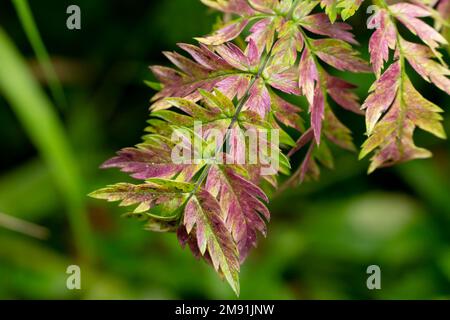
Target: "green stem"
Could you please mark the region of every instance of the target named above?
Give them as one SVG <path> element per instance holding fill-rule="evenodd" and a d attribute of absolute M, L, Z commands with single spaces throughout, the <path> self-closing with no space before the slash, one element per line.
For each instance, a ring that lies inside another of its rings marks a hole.
<path fill-rule="evenodd" d="M 15 8 L 20 21 L 27 37 L 46 77 L 53 97 L 60 108 L 67 108 L 67 101 L 61 84 L 58 78 L 55 70 L 51 62 L 51 60 L 40 35 L 27 0 L 11 0 Z"/>

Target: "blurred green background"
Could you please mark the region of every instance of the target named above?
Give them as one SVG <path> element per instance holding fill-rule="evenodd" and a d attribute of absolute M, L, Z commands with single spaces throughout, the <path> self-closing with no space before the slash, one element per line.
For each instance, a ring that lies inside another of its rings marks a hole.
<path fill-rule="evenodd" d="M 144 299 L 235 299 L 230 288 L 204 263 L 195 260 L 187 249 L 182 250 L 173 234 L 155 234 L 143 231 L 139 222 L 121 219 L 124 209 L 88 198 L 86 194 L 104 185 L 127 180 L 126 175 L 114 170 L 102 171 L 97 167 L 118 149 L 138 143 L 147 119 L 149 100 L 154 92 L 143 84 L 143 80 L 153 80 L 147 65 L 167 64 L 160 51 L 175 49 L 176 42 L 193 42 L 192 37 L 209 33 L 218 16 L 196 0 L 171 0 L 159 1 L 135 0 L 30 1 L 31 11 L 64 91 L 62 96 L 58 82 L 45 80 L 45 73 L 27 36 L 37 39 L 22 1 L 2 1 L 0 12 L 0 238 L 0 299 L 117 299 L 121 298 Z M 270 206 L 272 214 L 268 239 L 262 239 L 241 270 L 242 299 L 450 299 L 450 143 L 417 132 L 418 145 L 430 148 L 434 154 L 434 159 L 412 162 L 366 176 L 367 160 L 358 162 L 357 155 L 336 150 L 335 171 L 323 170 L 320 182 L 309 182 L 273 197 Z M 448 110 L 449 97 L 414 76 L 411 80 L 426 97 Z M 364 119 L 335 108 L 339 118 L 353 129 L 356 144 L 360 145 L 364 139 Z M 363 8 L 352 20 L 364 57 L 369 34 L 365 27 L 367 17 Z M 69 31 L 66 27 L 66 9 L 71 3 L 81 6 L 82 30 Z M 73 264 L 81 265 L 82 291 L 66 289 L 66 268 Z M 371 291 L 366 288 L 367 266 L 379 264 L 382 274 L 382 289 Z M 346 75 L 345 79 L 359 85 L 358 94 L 363 98 L 374 78 L 369 75 Z M 38 42 L 32 42 L 44 64 L 49 61 Z M 450 111 L 445 114 L 446 133 L 450 133 Z M 27 222 L 36 224 L 46 229 L 29 226 Z"/>

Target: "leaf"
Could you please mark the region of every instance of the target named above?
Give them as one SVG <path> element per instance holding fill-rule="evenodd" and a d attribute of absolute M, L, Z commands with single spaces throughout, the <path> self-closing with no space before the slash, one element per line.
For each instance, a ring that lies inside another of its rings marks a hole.
<path fill-rule="evenodd" d="M 216 47 L 215 50 L 226 62 L 235 68 L 239 70 L 245 71 L 250 69 L 255 66 L 255 61 L 251 61 L 250 57 L 245 54 L 240 48 L 232 43 L 227 43 Z M 248 46 L 255 46 L 252 40 Z M 257 48 L 252 48 L 249 52 L 253 52 Z"/>
<path fill-rule="evenodd" d="M 277 2 L 279 1 L 265 0 L 248 0 L 248 1 L 251 6 L 251 7 L 260 12 L 270 14 L 274 14 L 276 9 L 277 9 Z"/>
<path fill-rule="evenodd" d="M 223 58 L 215 54 L 206 47 L 202 45 L 199 47 L 189 44 L 179 43 L 178 46 L 182 49 L 190 54 L 197 63 L 210 70 L 214 70 L 229 69 L 229 64 Z"/>
<path fill-rule="evenodd" d="M 92 237 L 85 209 L 83 190 L 83 184 L 76 155 L 70 144 L 70 140 L 62 122 L 59 118 L 55 108 L 51 103 L 33 76 L 26 63 L 4 30 L 0 26 L 0 90 L 1 94 L 9 104 L 22 124 L 25 131 L 47 165 L 51 170 L 53 181 L 59 190 L 66 207 L 77 249 L 83 258 L 89 259 L 92 255 L 93 247 L 91 242 Z"/>
<path fill-rule="evenodd" d="M 349 151 L 355 151 L 356 149 L 353 143 L 352 135 L 350 130 L 336 117 L 329 106 L 325 104 L 325 119 L 323 123 L 323 127 L 324 135 L 327 139 L 335 144 L 340 147 Z"/>
<path fill-rule="evenodd" d="M 280 19 L 274 18 L 266 18 L 260 20 L 253 25 L 250 29 L 250 35 L 246 39 L 247 43 L 248 41 L 253 40 L 257 46 L 259 54 L 263 54 L 264 48 L 268 53 L 272 46 L 275 36 L 275 32 L 278 27 Z"/>
<path fill-rule="evenodd" d="M 172 221 L 164 221 L 156 219 L 149 217 L 146 221 L 144 228 L 147 231 L 156 232 L 160 233 L 175 232 L 178 228 L 178 226 L 176 222 Z"/>
<path fill-rule="evenodd" d="M 232 121 L 236 110 L 232 101 L 217 89 L 213 93 L 203 90 L 199 90 L 199 94 L 202 100 L 203 105 L 195 103 L 190 100 L 182 98 L 168 98 L 164 100 L 168 105 L 174 108 L 174 110 L 162 110 L 151 113 L 153 116 L 165 120 L 168 124 L 182 127 L 194 131 L 196 122 L 202 125 L 202 132 L 200 132 L 200 136 L 205 139 L 208 135 L 211 129 L 219 130 L 224 134 L 229 127 Z M 242 126 L 248 120 L 242 116 L 238 121 Z M 262 121 L 260 117 L 256 115 L 257 119 L 252 120 L 255 124 Z M 183 111 L 186 115 L 179 114 L 176 110 Z"/>
<path fill-rule="evenodd" d="M 299 86 L 302 91 L 303 95 L 305 95 L 310 105 L 312 105 L 314 100 L 314 92 L 316 83 L 319 79 L 319 75 L 316 64 L 309 50 L 305 48 L 302 55 L 299 65 Z"/>
<path fill-rule="evenodd" d="M 300 95 L 300 92 L 298 84 L 298 71 L 293 68 L 277 73 L 278 72 L 270 72 L 273 71 L 268 69 L 271 67 L 267 68 L 266 67 L 266 71 L 264 75 L 268 78 L 266 82 L 272 87 L 288 94 Z"/>
<path fill-rule="evenodd" d="M 440 114 L 441 109 L 421 96 L 415 89 L 406 75 L 401 76 L 401 83 L 394 101 L 387 112 L 381 120 L 377 123 L 369 137 L 363 145 L 361 151 L 360 158 L 364 157 L 375 149 L 375 153 L 371 160 L 371 165 L 369 168 L 369 173 L 380 167 L 390 166 L 394 164 L 414 159 L 431 157 L 431 153 L 427 150 L 415 146 L 413 139 L 413 134 L 416 126 L 441 138 L 445 138 L 446 136 L 441 123 L 442 118 Z"/>
<path fill-rule="evenodd" d="M 311 119 L 311 127 L 313 128 L 315 140 L 317 144 L 320 144 L 321 133 L 322 127 L 322 122 L 324 118 L 325 100 L 324 94 L 320 86 L 316 86 L 313 103 L 310 107 Z"/>
<path fill-rule="evenodd" d="M 410 30 L 413 34 L 418 36 L 422 40 L 429 46 L 433 49 L 437 48 L 440 44 L 447 44 L 447 42 L 443 36 L 429 25 L 417 18 L 420 17 L 427 17 L 431 15 L 430 11 L 425 7 L 407 3 L 399 3 L 389 6 L 390 11 L 394 14 L 397 19 Z"/>
<path fill-rule="evenodd" d="M 201 43 L 208 45 L 220 45 L 227 42 L 232 40 L 239 36 L 250 21 L 247 19 L 237 19 L 237 20 L 230 22 L 220 29 L 216 31 L 211 35 L 206 37 L 199 37 L 195 39 Z"/>
<path fill-rule="evenodd" d="M 250 15 L 254 14 L 254 10 L 249 6 L 247 0 L 201 0 L 201 2 L 210 7 L 223 12 L 228 13 L 232 13 L 242 15 Z"/>
<path fill-rule="evenodd" d="M 289 127 L 294 128 L 299 131 L 303 131 L 303 122 L 302 118 L 298 114 L 301 110 L 296 106 L 284 100 L 274 93 L 270 91 L 271 99 L 271 108 L 272 112 L 277 120 L 281 123 Z"/>
<path fill-rule="evenodd" d="M 292 67 L 295 63 L 297 59 L 297 51 L 301 51 L 304 44 L 303 37 L 298 28 L 296 24 L 292 21 L 286 21 L 280 28 L 278 35 L 278 39 L 275 43 L 273 47 L 272 52 L 273 59 L 279 67 L 280 71 L 284 69 L 288 69 Z"/>
<path fill-rule="evenodd" d="M 332 23 L 334 23 L 336 19 L 338 14 L 338 10 L 337 6 L 338 2 L 337 0 L 321 0 L 320 2 L 321 8 L 325 8 L 325 11 L 329 18 Z"/>
<path fill-rule="evenodd" d="M 217 198 L 225 215 L 225 223 L 238 247 L 240 260 L 242 264 L 247 256 L 251 247 L 256 247 L 257 239 L 257 230 L 265 236 L 267 232 L 266 228 L 265 221 L 270 219 L 270 213 L 262 201 L 268 202 L 268 198 L 261 189 L 242 176 L 231 166 L 217 165 L 210 170 L 205 187 L 209 192 Z"/>
<path fill-rule="evenodd" d="M 404 51 L 404 55 L 408 61 L 415 70 L 418 73 L 427 81 L 432 83 L 448 94 L 450 94 L 450 80 L 446 77 L 450 75 L 448 67 L 444 66 L 431 58 L 435 57 L 433 51 L 425 46 L 403 40 L 401 40 L 401 45 Z"/>
<path fill-rule="evenodd" d="M 146 130 L 153 133 L 143 138 L 148 146 L 147 141 L 156 146 L 155 151 L 150 151 L 158 157 L 152 163 L 147 149 L 146 159 L 120 157 L 111 161 L 113 166 L 122 168 L 130 172 L 135 171 L 134 177 L 159 174 L 179 180 L 189 181 L 204 164 L 211 162 L 216 163 L 215 151 L 225 144 L 224 138 L 229 138 L 229 153 L 233 159 L 230 163 L 248 164 L 252 162 L 250 152 L 246 146 L 250 146 L 250 136 L 253 131 L 258 144 L 268 150 L 261 153 L 254 151 L 265 159 L 258 158 L 256 165 L 265 164 L 266 159 L 272 160 L 272 156 L 267 151 L 278 152 L 280 157 L 280 172 L 288 172 L 289 166 L 279 150 L 278 140 L 274 146 L 270 136 L 273 129 L 278 130 L 280 142 L 289 145 L 294 143 L 287 133 L 275 123 L 263 119 L 258 113 L 244 106 L 232 128 L 230 128 L 235 115 L 236 109 L 232 101 L 219 91 L 215 90 L 211 93 L 200 89 L 200 94 L 203 99 L 198 104 L 186 99 L 178 98 L 167 98 L 166 100 L 169 105 L 173 106 L 174 110 L 160 110 L 152 113 L 153 116 L 164 120 L 163 122 L 150 122 L 150 127 Z M 177 129 L 176 133 L 187 131 L 182 145 L 187 151 L 188 157 L 193 153 L 195 162 L 182 162 L 175 165 L 170 164 L 171 153 L 168 151 L 172 145 L 169 141 L 164 141 L 163 147 L 160 143 L 162 131 L 169 136 L 174 133 L 167 129 L 167 124 Z M 274 94 L 268 93 L 269 109 L 271 99 L 280 104 L 276 110 L 276 116 L 286 123 L 301 127 L 301 118 L 296 114 L 286 114 L 297 110 L 297 108 L 289 104 Z M 192 138 L 196 134 L 201 142 L 202 151 L 196 147 L 196 141 Z M 258 103 L 250 99 L 250 103 Z M 178 113 L 177 109 L 185 114 Z M 160 157 L 167 159 L 162 161 Z M 141 151 L 138 156 L 142 157 Z M 267 141 L 263 139 L 267 136 Z"/>
<path fill-rule="evenodd" d="M 297 140 L 296 145 L 288 154 L 290 157 L 307 145 L 310 144 L 303 160 L 299 168 L 294 173 L 285 185 L 291 186 L 295 186 L 304 182 L 305 180 L 310 179 L 317 180 L 320 174 L 320 168 L 317 161 L 329 168 L 333 168 L 334 164 L 333 157 L 326 141 L 330 141 L 342 148 L 351 151 L 355 151 L 355 147 L 353 143 L 350 130 L 341 123 L 336 117 L 327 103 L 325 103 L 323 127 L 323 133 L 320 145 L 313 142 L 315 135 L 312 126 Z"/>
<path fill-rule="evenodd" d="M 437 6 L 437 10 L 443 19 L 448 19 L 450 15 L 450 1 L 448 0 L 440 0 Z"/>
<path fill-rule="evenodd" d="M 359 8 L 363 2 L 365 0 L 340 0 L 338 4 L 338 8 L 341 8 L 341 16 L 344 21 L 354 15 Z"/>
<path fill-rule="evenodd" d="M 338 39 L 354 44 L 358 44 L 358 42 L 354 39 L 354 35 L 349 31 L 353 28 L 346 23 L 338 22 L 332 24 L 328 16 L 324 13 L 317 13 L 305 17 L 298 22 L 309 31 L 316 34 L 328 36 L 332 38 Z"/>
<path fill-rule="evenodd" d="M 262 79 L 258 79 L 251 87 L 249 93 L 249 98 L 245 104 L 243 109 L 252 111 L 257 113 L 263 120 L 268 112 L 269 113 L 271 100 L 269 92 Z"/>
<path fill-rule="evenodd" d="M 179 44 L 180 47 L 188 52 L 193 57 L 195 61 L 189 59 L 178 54 L 170 53 L 165 53 L 170 59 L 180 70 L 161 66 L 152 66 L 151 70 L 163 85 L 163 89 L 152 98 L 153 103 L 151 108 L 154 110 L 160 110 L 169 108 L 170 106 L 164 98 L 169 97 L 176 97 L 187 98 L 195 102 L 202 98 L 198 90 L 199 88 L 209 91 L 216 87 L 230 98 L 236 97 L 241 98 L 245 92 L 249 82 L 250 74 L 247 75 L 239 70 L 236 70 L 221 57 L 202 44 L 198 47 L 184 44 Z"/>
<path fill-rule="evenodd" d="M 176 164 L 172 158 L 172 152 L 176 146 L 175 143 L 166 138 L 156 135 L 152 135 L 146 139 L 145 143 L 140 144 L 135 148 L 126 148 L 118 152 L 117 156 L 105 162 L 101 167 L 104 168 L 120 168 L 123 172 L 130 173 L 133 178 L 144 180 L 151 178 L 173 178 L 179 175 L 184 178 L 188 182 L 201 167 L 199 164 Z M 190 145 L 185 146 L 190 148 Z"/>
<path fill-rule="evenodd" d="M 215 270 L 224 275 L 237 295 L 239 295 L 239 283 L 238 274 L 240 265 L 236 246 L 224 223 L 224 214 L 218 202 L 210 193 L 203 189 L 198 190 L 194 184 L 161 179 L 149 179 L 145 184 L 137 185 L 121 183 L 101 189 L 90 194 L 91 197 L 113 201 L 121 201 L 121 206 L 127 206 L 138 205 L 132 215 L 137 214 L 150 216 L 147 221 L 146 228 L 161 231 L 168 230 L 173 232 L 174 228 L 173 222 L 182 219 L 187 235 L 193 235 L 197 241 L 197 246 L 193 252 L 197 253 L 196 249 L 207 261 L 209 257 Z"/>
<path fill-rule="evenodd" d="M 316 180 L 320 174 L 320 170 L 318 165 L 314 157 L 314 151 L 317 145 L 313 143 L 311 143 L 308 148 L 307 152 L 300 166 L 287 182 L 287 185 L 291 186 L 295 186 L 300 184 L 304 182 L 305 180 L 312 179 Z"/>
<path fill-rule="evenodd" d="M 351 90 L 356 88 L 356 86 L 343 80 L 333 76 L 327 75 L 326 78 L 327 91 L 329 95 L 335 102 L 343 108 L 358 114 L 365 114 L 361 109 L 358 96 Z"/>
<path fill-rule="evenodd" d="M 319 1 L 317 0 L 307 0 L 297 3 L 297 5 L 293 11 L 293 17 L 295 20 L 299 20 L 309 15 L 319 3 Z"/>
<path fill-rule="evenodd" d="M 57 75 L 48 52 L 42 39 L 27 0 L 13 0 L 12 2 L 14 6 L 27 37 L 46 77 L 53 97 L 61 109 L 67 108 L 67 102 L 62 85 Z"/>
<path fill-rule="evenodd" d="M 164 55 L 175 65 L 183 72 L 192 77 L 206 77 L 209 72 L 208 68 L 200 64 L 198 64 L 187 58 L 175 52 L 163 52 Z"/>
<path fill-rule="evenodd" d="M 363 1 L 364 0 L 321 0 L 321 7 L 325 9 L 326 14 L 329 16 L 330 20 L 334 23 L 339 13 L 344 21 L 355 14 L 355 13 L 359 8 Z"/>
<path fill-rule="evenodd" d="M 201 189 L 192 196 L 188 201 L 185 209 L 183 222 L 186 228 L 187 234 L 195 233 L 197 244 L 200 254 L 205 255 L 207 251 L 216 271 L 222 273 L 236 294 L 239 295 L 239 279 L 238 275 L 240 267 L 238 253 L 236 246 L 224 223 L 224 212 L 222 211 L 218 202 L 208 191 Z"/>
<path fill-rule="evenodd" d="M 295 147 L 291 149 L 288 155 L 290 157 L 295 154 L 295 153 L 301 149 L 307 144 L 314 138 L 314 133 L 312 129 L 313 128 L 310 128 L 304 132 L 296 142 Z"/>
<path fill-rule="evenodd" d="M 133 213 L 143 214 L 144 213 L 159 220 L 169 221 L 173 221 L 178 219 L 182 213 L 184 205 L 194 188 L 193 184 L 162 179 L 149 179 L 147 183 L 138 185 L 123 183 L 119 183 L 96 191 L 90 194 L 91 197 L 104 200 L 111 202 L 121 201 L 120 206 L 128 206 L 137 205 Z"/>
<path fill-rule="evenodd" d="M 394 100 L 399 86 L 400 76 L 400 62 L 397 61 L 390 66 L 379 79 L 375 82 L 370 91 L 372 92 L 367 98 L 362 107 L 362 109 L 366 109 L 366 122 L 367 132 L 369 135 L 372 133 L 373 129 L 383 113 L 387 110 Z"/>

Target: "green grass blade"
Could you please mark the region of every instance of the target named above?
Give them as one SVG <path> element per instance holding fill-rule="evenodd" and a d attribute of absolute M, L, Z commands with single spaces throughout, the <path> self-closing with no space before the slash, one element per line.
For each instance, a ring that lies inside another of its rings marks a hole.
<path fill-rule="evenodd" d="M 12 0 L 13 3 L 23 28 L 28 39 L 47 80 L 53 97 L 60 108 L 66 108 L 67 103 L 62 86 L 58 78 L 47 51 L 41 37 L 27 0 Z"/>
<path fill-rule="evenodd" d="M 47 239 L 49 235 L 49 230 L 44 227 L 16 217 L 9 215 L 0 212 L 0 227 L 2 227 L 39 239 Z"/>
<path fill-rule="evenodd" d="M 78 251 L 83 257 L 88 258 L 92 248 L 90 227 L 85 212 L 85 198 L 79 171 L 75 158 L 70 146 L 63 126 L 56 114 L 50 102 L 28 69 L 24 60 L 5 32 L 0 27 L 0 93 L 3 94 L 16 114 L 30 138 L 51 170 L 52 177 L 57 185 L 66 204 L 72 229 Z"/>

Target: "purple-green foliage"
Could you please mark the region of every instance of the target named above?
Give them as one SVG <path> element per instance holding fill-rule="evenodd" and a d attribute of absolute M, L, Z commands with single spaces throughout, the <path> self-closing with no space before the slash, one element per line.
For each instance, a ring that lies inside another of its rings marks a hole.
<path fill-rule="evenodd" d="M 261 186 L 278 188 L 277 176 L 262 176 L 259 170 L 262 164 L 243 165 L 209 162 L 202 158 L 192 164 L 174 164 L 170 154 L 175 145 L 170 138 L 175 129 L 182 129 L 193 133 L 195 121 L 201 121 L 209 129 L 216 129 L 225 134 L 233 157 L 248 157 L 241 132 L 250 129 L 279 129 L 281 133 L 279 154 L 282 164 L 278 173 L 290 174 L 289 157 L 301 149 L 307 149 L 299 167 L 290 176 L 286 184 L 296 185 L 309 178 L 318 178 L 321 165 L 333 167 L 333 159 L 328 143 L 351 151 L 355 150 L 350 131 L 335 115 L 329 104 L 330 99 L 344 109 L 365 116 L 368 137 L 361 150 L 360 158 L 374 152 L 369 171 L 412 159 L 430 157 L 430 151 L 414 146 L 413 135 L 416 126 L 441 138 L 446 138 L 441 122 L 440 108 L 422 97 L 409 80 L 405 67 L 407 62 L 422 78 L 450 94 L 449 71 L 438 48 L 448 43 L 439 32 L 445 25 L 450 11 L 450 1 L 406 1 L 390 5 L 382 0 L 373 2 L 379 7 L 369 22 L 377 26 L 369 42 L 370 64 L 361 58 L 353 46 L 358 45 L 348 23 L 335 21 L 339 18 L 346 20 L 358 10 L 363 0 L 201 0 L 208 6 L 224 13 L 223 26 L 210 35 L 198 38 L 199 45 L 178 44 L 190 57 L 174 52 L 163 53 L 176 67 L 156 66 L 150 67 L 162 88 L 152 99 L 152 112 L 143 142 L 134 148 L 126 148 L 104 164 L 104 168 L 117 167 L 144 183 L 137 185 L 120 183 L 94 192 L 91 196 L 110 201 L 120 201 L 123 206 L 138 205 L 129 215 L 145 221 L 146 229 L 161 232 L 176 232 L 181 244 L 189 246 L 195 256 L 205 260 L 239 293 L 239 269 L 252 247 L 256 247 L 258 233 L 265 236 L 270 214 L 266 206 L 268 199 Z M 324 65 L 341 71 L 373 73 L 378 77 L 361 107 L 353 85 L 328 73 Z M 306 125 L 300 116 L 301 108 L 283 99 L 277 92 L 295 96 L 304 95 L 309 105 L 309 120 Z M 400 22 L 424 44 L 404 40 L 396 27 Z M 295 142 L 283 128 L 287 127 L 301 137 Z M 196 148 L 187 134 L 183 139 L 186 148 Z M 199 137 L 206 148 L 211 142 L 205 132 Z M 221 150 L 210 156 L 231 157 Z M 421 18 L 433 18 L 434 28 Z"/>

